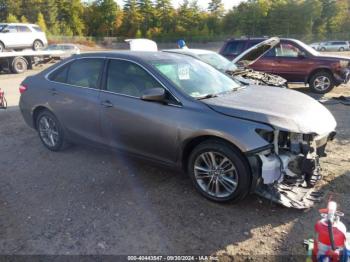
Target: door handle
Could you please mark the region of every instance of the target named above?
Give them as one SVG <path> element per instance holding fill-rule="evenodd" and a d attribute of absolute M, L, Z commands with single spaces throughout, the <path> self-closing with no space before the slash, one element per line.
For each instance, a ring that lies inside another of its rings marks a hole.
<path fill-rule="evenodd" d="M 52 95 L 58 95 L 58 91 L 54 88 L 50 88 L 52 89 L 50 90 Z"/>
<path fill-rule="evenodd" d="M 108 100 L 104 100 L 106 101 L 102 101 L 101 104 L 103 107 L 108 108 L 113 107 L 113 104 Z"/>

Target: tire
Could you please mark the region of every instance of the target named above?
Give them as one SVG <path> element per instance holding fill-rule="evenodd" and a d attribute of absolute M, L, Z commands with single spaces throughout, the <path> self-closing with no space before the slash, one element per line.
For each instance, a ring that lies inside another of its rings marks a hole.
<path fill-rule="evenodd" d="M 18 74 L 21 73 L 25 72 L 28 68 L 28 64 L 25 58 L 21 57 L 18 57 L 14 58 L 11 65 L 11 69 L 12 73 Z"/>
<path fill-rule="evenodd" d="M 66 148 L 67 144 L 65 141 L 65 136 L 63 127 L 53 113 L 48 110 L 42 110 L 38 115 L 36 119 L 36 126 L 40 140 L 41 140 L 45 147 L 52 151 L 60 151 Z"/>
<path fill-rule="evenodd" d="M 342 52 L 346 50 L 342 47 L 340 47 L 339 50 L 341 52 Z"/>
<path fill-rule="evenodd" d="M 37 51 L 43 48 L 44 46 L 44 44 L 39 40 L 35 40 L 33 43 L 32 49 L 35 51 Z"/>
<path fill-rule="evenodd" d="M 248 165 L 239 151 L 227 143 L 216 140 L 210 140 L 200 144 L 191 152 L 188 163 L 187 171 L 197 191 L 205 197 L 210 200 L 218 202 L 236 202 L 244 198 L 249 192 L 251 181 L 251 173 Z M 208 172 L 205 172 L 210 168 L 206 163 L 211 160 L 210 153 L 213 156 L 217 164 L 217 169 L 212 169 Z M 218 192 L 216 189 L 218 183 Z M 223 161 L 226 157 L 227 161 Z"/>
<path fill-rule="evenodd" d="M 3 43 L 1 41 L 0 43 L 0 53 L 5 51 L 5 47 Z"/>
<path fill-rule="evenodd" d="M 330 72 L 324 71 L 319 71 L 314 74 L 311 77 L 309 81 L 309 86 L 312 92 L 314 92 L 320 94 L 324 94 L 329 92 L 334 88 L 335 84 L 335 82 L 333 76 Z"/>
<path fill-rule="evenodd" d="M 327 50 L 325 49 L 324 47 L 320 49 L 320 51 L 324 51 L 323 52 Z"/>

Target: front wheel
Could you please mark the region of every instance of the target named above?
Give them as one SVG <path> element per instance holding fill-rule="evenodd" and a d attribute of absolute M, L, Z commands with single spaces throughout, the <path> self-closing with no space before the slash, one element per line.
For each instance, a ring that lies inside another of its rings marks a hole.
<path fill-rule="evenodd" d="M 340 47 L 339 50 L 341 52 L 342 52 L 346 50 L 342 47 Z"/>
<path fill-rule="evenodd" d="M 316 93 L 320 94 L 324 94 L 330 92 L 334 87 L 335 86 L 334 79 L 331 73 L 330 73 L 326 71 L 320 71 L 316 73 L 310 78 L 309 85 L 311 90 Z"/>
<path fill-rule="evenodd" d="M 188 163 L 188 172 L 197 191 L 205 197 L 211 200 L 218 202 L 237 201 L 245 197 L 249 192 L 251 175 L 250 170 L 239 151 L 228 144 L 220 141 L 212 140 L 200 144 L 192 151 Z"/>
<path fill-rule="evenodd" d="M 52 151 L 59 151 L 63 149 L 66 144 L 65 142 L 64 131 L 60 123 L 56 117 L 49 111 L 47 110 L 43 110 L 45 111 L 40 112 L 36 120 L 36 125 L 39 136 L 41 140 L 45 147 Z"/>

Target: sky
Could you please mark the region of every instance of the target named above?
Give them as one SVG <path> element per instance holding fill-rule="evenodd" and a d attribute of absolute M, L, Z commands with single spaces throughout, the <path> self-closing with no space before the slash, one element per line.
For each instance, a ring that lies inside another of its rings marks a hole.
<path fill-rule="evenodd" d="M 225 9 L 230 9 L 234 6 L 245 0 L 222 0 L 225 6 Z M 210 0 L 198 0 L 199 5 L 204 9 L 206 9 L 208 6 L 208 2 L 209 4 Z M 181 0 L 172 0 L 174 6 L 177 7 L 184 1 Z M 122 0 L 117 0 L 118 4 L 122 5 L 124 1 Z"/>

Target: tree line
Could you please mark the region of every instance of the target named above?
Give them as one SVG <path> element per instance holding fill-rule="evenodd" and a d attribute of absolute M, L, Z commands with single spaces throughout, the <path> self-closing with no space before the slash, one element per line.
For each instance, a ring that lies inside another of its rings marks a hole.
<path fill-rule="evenodd" d="M 171 4 L 171 0 L 125 0 L 122 7 L 113 0 L 0 0 L 0 22 L 25 22 L 36 23 L 50 35 L 79 36 L 94 36 L 98 37 L 107 36 L 161 38 L 166 39 L 179 37 L 205 39 L 214 39 L 220 36 L 262 36 L 269 35 L 292 36 L 298 35 L 304 38 L 311 38 L 324 39 L 333 34 L 341 34 L 349 36 L 350 20 L 350 0 L 250 0 L 243 2 L 229 10 L 225 10 L 221 0 L 211 0 L 207 8 L 201 8 L 197 0 L 185 0 L 176 8 Z"/>

